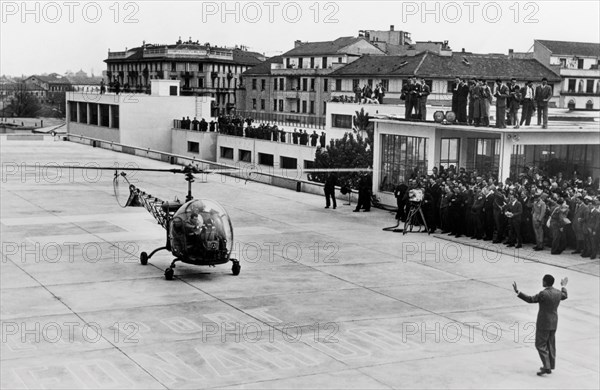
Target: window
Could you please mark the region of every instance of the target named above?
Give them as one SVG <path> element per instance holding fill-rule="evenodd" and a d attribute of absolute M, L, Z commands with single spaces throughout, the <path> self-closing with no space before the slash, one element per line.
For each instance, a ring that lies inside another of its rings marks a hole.
<path fill-rule="evenodd" d="M 559 172 L 563 172 L 566 180 L 571 179 L 570 174 L 576 170 L 583 178 L 590 176 L 594 178 L 600 176 L 600 145 L 513 145 L 511 161 L 511 176 L 515 176 L 522 172 L 526 166 L 533 166 L 538 167 L 548 174 L 548 176 L 554 176 Z"/>
<path fill-rule="evenodd" d="M 310 102 L 309 111 L 310 114 L 314 114 L 315 112 L 315 102 L 311 100 Z"/>
<path fill-rule="evenodd" d="M 348 115 L 332 114 L 332 127 L 338 128 L 351 129 L 352 129 L 352 116 Z"/>
<path fill-rule="evenodd" d="M 312 57 L 310 59 L 310 68 L 315 68 L 315 59 L 316 58 Z"/>
<path fill-rule="evenodd" d="M 360 80 L 358 79 L 353 79 L 352 82 L 352 91 L 353 91 L 358 87 L 360 86 Z"/>
<path fill-rule="evenodd" d="M 327 64 L 327 57 L 322 57 L 322 68 L 325 69 L 326 69 L 328 65 Z"/>
<path fill-rule="evenodd" d="M 301 69 L 303 68 L 303 58 L 299 58 L 298 63 L 298 68 Z"/>
<path fill-rule="evenodd" d="M 258 162 L 260 165 L 273 166 L 274 166 L 274 159 L 273 155 L 269 154 L 262 153 L 258 153 Z"/>
<path fill-rule="evenodd" d="M 252 79 L 252 90 L 256 90 L 257 88 L 257 81 L 256 79 Z"/>
<path fill-rule="evenodd" d="M 199 77 L 198 80 L 198 87 L 200 88 L 204 88 L 204 79 L 201 77 Z"/>
<path fill-rule="evenodd" d="M 579 69 L 583 69 L 584 67 L 584 59 L 578 59 L 578 64 L 577 68 Z"/>
<path fill-rule="evenodd" d="M 251 163 L 251 157 L 252 156 L 251 151 L 247 150 L 239 149 L 238 151 L 238 155 L 239 161 Z"/>
<path fill-rule="evenodd" d="M 69 102 L 70 120 L 72 122 L 77 122 L 77 103 L 75 102 Z M 93 105 L 94 107 L 97 105 Z M 36 94 L 37 96 L 37 91 Z"/>
<path fill-rule="evenodd" d="M 407 180 L 412 173 L 418 168 L 419 174 L 426 174 L 427 170 L 427 138 L 402 136 L 398 135 L 384 134 L 381 139 L 381 177 L 379 185 L 381 191 L 391 192 L 399 182 Z"/>
<path fill-rule="evenodd" d="M 338 63 L 342 63 L 342 57 L 338 57 Z"/>
<path fill-rule="evenodd" d="M 499 169 L 500 141 L 499 139 L 474 138 L 467 138 L 467 159 L 465 168 L 469 171 L 473 171 L 476 170 L 480 172 L 497 172 Z"/>
<path fill-rule="evenodd" d="M 114 128 L 119 128 L 119 106 L 117 105 L 112 105 L 110 106 L 111 110 L 111 114 L 112 120 L 111 127 Z"/>
<path fill-rule="evenodd" d="M 302 113 L 306 113 L 307 111 L 307 101 L 303 100 L 302 103 Z"/>
<path fill-rule="evenodd" d="M 304 78 L 302 80 L 302 91 L 307 91 L 308 83 L 308 79 Z"/>
<path fill-rule="evenodd" d="M 266 81 L 265 79 L 261 79 L 261 90 L 264 91 L 266 86 Z"/>
<path fill-rule="evenodd" d="M 367 82 L 368 85 L 371 89 L 373 86 L 373 81 L 372 79 L 368 79 Z"/>
<path fill-rule="evenodd" d="M 94 125 L 98 125 L 98 104 L 92 104 L 90 103 L 89 107 L 90 119 L 89 124 Z"/>
<path fill-rule="evenodd" d="M 256 110 L 257 104 L 257 103 L 256 99 L 252 99 L 252 109 Z"/>
<path fill-rule="evenodd" d="M 593 93 L 594 81 L 595 80 L 587 80 L 586 83 L 586 93 Z"/>
<path fill-rule="evenodd" d="M 315 91 L 315 79 L 313 78 L 312 77 L 310 85 L 310 89 L 311 91 Z"/>
<path fill-rule="evenodd" d="M 454 165 L 455 167 L 459 167 L 459 152 L 460 138 L 442 138 L 441 140 L 440 161 L 440 165 L 444 166 L 444 168 L 448 168 L 450 165 Z"/>
<path fill-rule="evenodd" d="M 304 169 L 312 169 L 316 166 L 315 165 L 314 161 L 306 160 L 304 160 Z"/>
<path fill-rule="evenodd" d="M 282 92 L 284 89 L 284 78 L 280 78 L 279 87 L 279 88 Z"/>
<path fill-rule="evenodd" d="M 566 68 L 566 59 L 564 58 L 560 58 L 560 64 L 561 68 Z"/>
<path fill-rule="evenodd" d="M 177 96 L 178 94 L 178 87 L 176 86 L 170 86 L 169 90 L 170 96 Z"/>
<path fill-rule="evenodd" d="M 233 159 L 233 148 L 225 147 L 220 147 L 220 154 L 221 158 L 229 159 Z"/>
<path fill-rule="evenodd" d="M 279 111 L 282 112 L 284 111 L 284 104 L 283 106 L 284 101 L 285 100 L 281 99 L 279 101 Z"/>
<path fill-rule="evenodd" d="M 324 78 L 323 83 L 324 92 L 328 92 L 328 79 L 325 79 Z"/>
<path fill-rule="evenodd" d="M 425 84 L 429 87 L 431 94 L 433 91 L 433 81 L 431 80 L 425 80 Z M 493 92 L 493 90 L 494 82 L 488 82 L 488 84 L 490 87 Z"/>
<path fill-rule="evenodd" d="M 187 144 L 187 151 L 193 153 L 199 153 L 199 144 L 198 142 L 194 142 L 188 141 Z"/>
<path fill-rule="evenodd" d="M 109 125 L 109 105 L 104 104 L 100 104 L 100 126 L 108 127 Z"/>
<path fill-rule="evenodd" d="M 576 79 L 568 79 L 568 92 L 572 93 L 576 92 Z"/>
<path fill-rule="evenodd" d="M 277 111 L 277 99 L 274 99 L 273 102 L 273 111 Z"/>
<path fill-rule="evenodd" d="M 280 167 L 284 169 L 296 169 L 297 167 L 297 159 L 288 157 L 281 156 L 280 159 Z"/>
<path fill-rule="evenodd" d="M 342 80 L 340 79 L 336 79 L 335 82 L 336 87 L 336 91 L 342 91 Z"/>
<path fill-rule="evenodd" d="M 261 107 L 261 110 L 265 110 L 265 99 L 261 99 L 261 105 L 260 103 Z"/>
<path fill-rule="evenodd" d="M 87 124 L 88 123 L 87 116 L 87 104 L 88 103 L 84 102 L 74 103 L 74 102 L 70 104 L 78 104 L 79 106 L 79 122 Z"/>
<path fill-rule="evenodd" d="M 389 79 L 382 79 L 381 82 L 382 87 L 383 87 L 386 92 L 389 91 Z"/>
<path fill-rule="evenodd" d="M 274 91 L 275 90 L 279 89 L 277 88 L 278 86 L 278 80 L 276 77 L 274 80 L 274 85 L 273 83 L 274 87 Z"/>

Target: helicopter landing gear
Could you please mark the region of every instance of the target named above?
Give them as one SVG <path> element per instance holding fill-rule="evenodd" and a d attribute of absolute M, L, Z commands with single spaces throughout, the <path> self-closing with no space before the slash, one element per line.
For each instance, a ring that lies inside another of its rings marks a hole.
<path fill-rule="evenodd" d="M 147 253 L 145 252 L 141 252 L 140 257 L 140 263 L 143 265 L 147 265 L 148 263 L 148 258 L 149 258 Z"/>
<path fill-rule="evenodd" d="M 181 261 L 178 259 L 174 259 L 171 264 L 170 267 L 165 270 L 165 279 L 168 280 L 172 280 L 174 275 L 174 268 L 176 267 L 175 264 L 177 261 Z"/>
<path fill-rule="evenodd" d="M 232 272 L 234 276 L 235 276 L 239 275 L 241 268 L 241 267 L 238 260 L 235 260 L 233 259 L 231 260 L 233 264 L 232 267 Z"/>
<path fill-rule="evenodd" d="M 148 260 L 157 252 L 163 250 L 167 250 L 167 249 L 166 245 L 165 247 L 161 247 L 154 250 L 149 254 L 148 254 L 145 252 L 140 253 L 140 262 L 142 265 L 146 265 L 148 264 Z"/>

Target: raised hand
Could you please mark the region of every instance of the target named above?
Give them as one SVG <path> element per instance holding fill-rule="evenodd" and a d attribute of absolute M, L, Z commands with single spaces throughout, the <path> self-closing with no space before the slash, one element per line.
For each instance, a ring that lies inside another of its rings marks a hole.
<path fill-rule="evenodd" d="M 564 277 L 566 278 L 561 279 L 561 286 L 565 287 L 567 285 L 568 281 L 568 277 Z"/>
<path fill-rule="evenodd" d="M 513 288 L 516 294 L 517 292 L 518 294 L 518 290 L 516 282 L 513 282 Z M 562 281 L 561 282 L 562 284 Z"/>

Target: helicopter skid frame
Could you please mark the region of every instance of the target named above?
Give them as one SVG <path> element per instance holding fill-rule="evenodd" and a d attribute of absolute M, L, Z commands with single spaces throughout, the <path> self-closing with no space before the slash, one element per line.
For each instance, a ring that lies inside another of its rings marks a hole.
<path fill-rule="evenodd" d="M 229 259 L 225 262 L 213 263 L 206 263 L 196 262 L 179 258 L 175 258 L 171 263 L 169 267 L 165 269 L 164 275 L 166 280 L 172 280 L 174 276 L 174 268 L 176 267 L 175 262 L 182 262 L 188 264 L 206 266 L 213 267 L 220 264 L 225 264 L 230 261 L 232 262 L 232 274 L 235 276 L 239 275 L 241 268 L 240 263 L 239 265 L 239 260 L 235 259 Z"/>

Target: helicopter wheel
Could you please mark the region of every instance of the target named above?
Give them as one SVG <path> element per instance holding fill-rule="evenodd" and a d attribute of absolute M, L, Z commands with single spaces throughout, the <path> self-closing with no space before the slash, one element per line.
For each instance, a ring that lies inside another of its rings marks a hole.
<path fill-rule="evenodd" d="M 167 268 L 165 271 L 165 279 L 168 280 L 172 280 L 174 275 L 174 270 L 171 268 Z"/>
<path fill-rule="evenodd" d="M 239 275 L 241 268 L 239 261 L 235 260 L 234 262 L 233 260 L 232 271 L 233 275 L 235 276 Z"/>
<path fill-rule="evenodd" d="M 140 263 L 143 265 L 147 265 L 148 263 L 148 254 L 145 252 L 141 252 L 140 257 Z"/>

